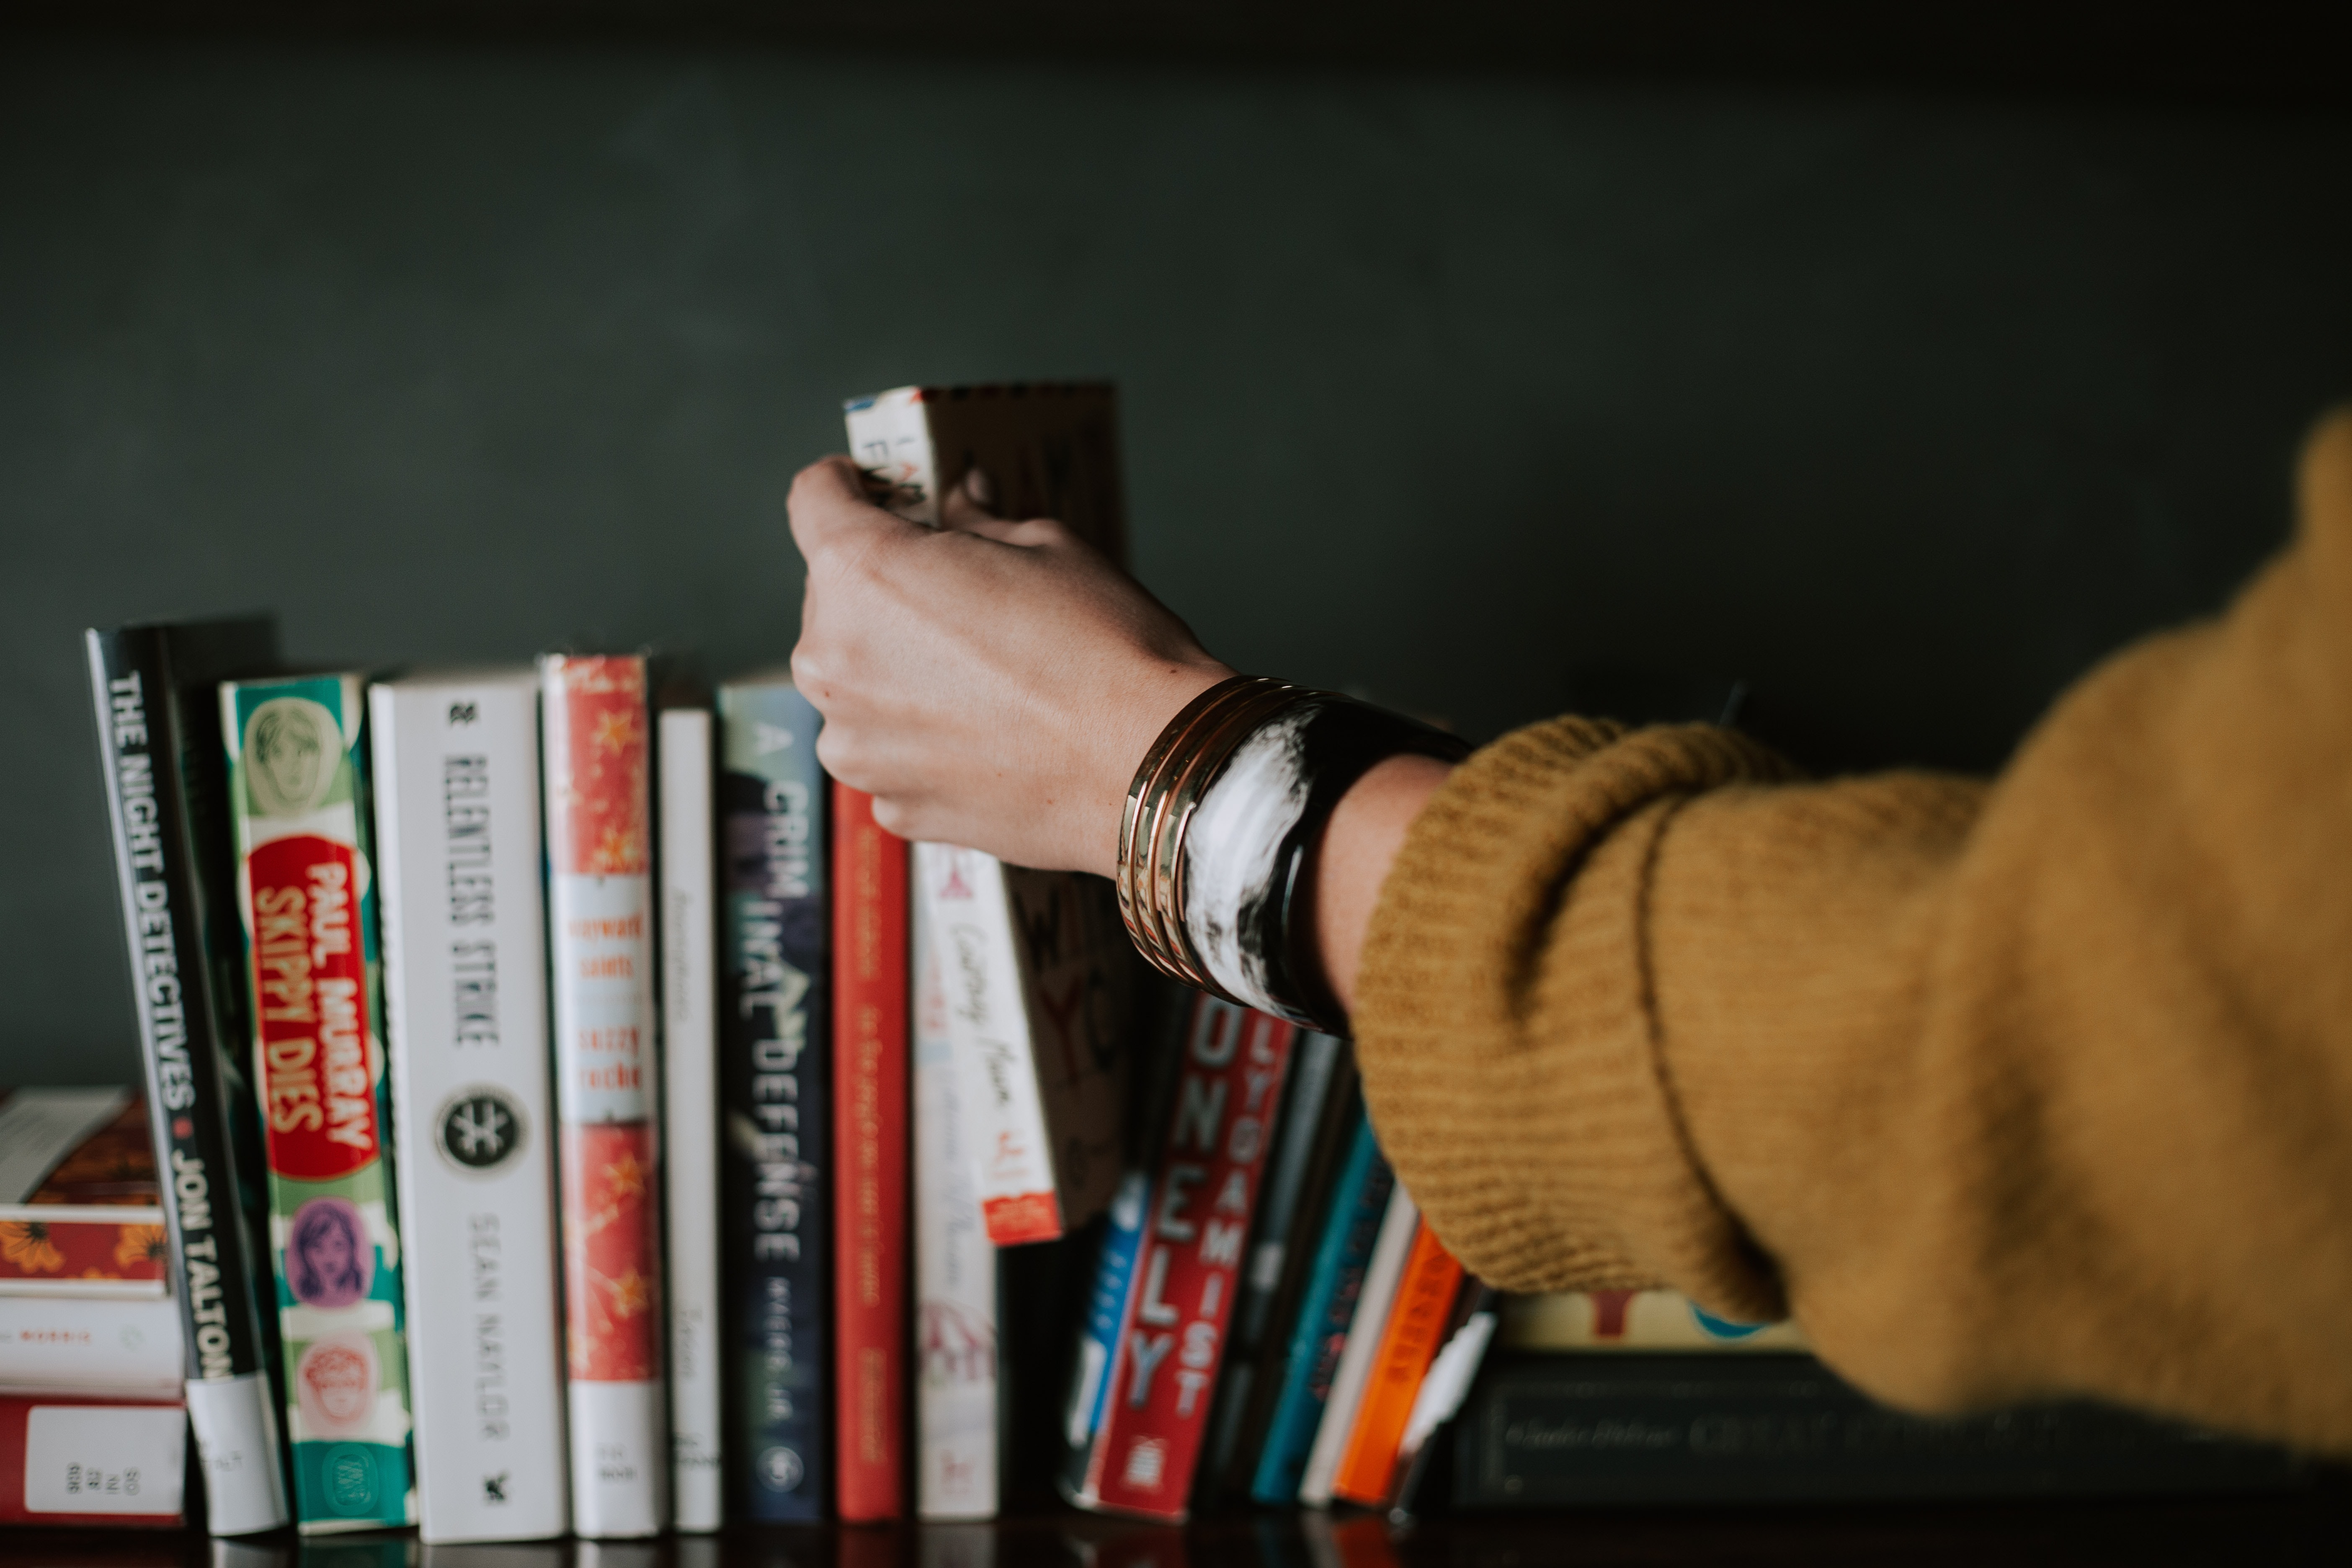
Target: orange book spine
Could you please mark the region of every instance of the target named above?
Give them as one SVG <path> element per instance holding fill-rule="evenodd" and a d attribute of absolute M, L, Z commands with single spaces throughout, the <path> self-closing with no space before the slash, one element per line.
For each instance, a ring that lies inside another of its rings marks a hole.
<path fill-rule="evenodd" d="M 1385 1331 L 1334 1484 L 1334 1495 L 1367 1506 L 1381 1506 L 1389 1500 L 1404 1432 L 1423 1382 L 1441 1345 L 1465 1272 L 1423 1220 L 1416 1231 Z"/>

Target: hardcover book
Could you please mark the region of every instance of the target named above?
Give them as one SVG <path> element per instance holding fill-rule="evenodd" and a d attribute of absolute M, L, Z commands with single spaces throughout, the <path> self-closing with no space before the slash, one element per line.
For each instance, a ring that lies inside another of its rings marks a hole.
<path fill-rule="evenodd" d="M 530 1539 L 563 1533 L 570 1524 L 557 1251 L 536 672 L 520 668 L 416 675 L 371 688 L 379 879 L 390 1033 L 394 1166 L 404 1235 L 411 1243 L 404 1266 L 421 1539 L 428 1542 Z"/>
<path fill-rule="evenodd" d="M 276 1530 L 290 1519 L 276 1396 L 270 1386 L 270 1337 L 261 1307 L 260 1156 L 242 1063 L 246 1044 L 242 953 L 228 841 L 215 689 L 219 679 L 267 668 L 275 661 L 274 631 L 265 619 L 88 631 L 86 641 L 132 988 L 145 1067 L 145 1097 L 153 1148 L 171 1185 L 164 1211 L 167 1274 L 182 1323 L 187 1413 L 206 1490 L 206 1527 L 217 1536 Z"/>
<path fill-rule="evenodd" d="M 663 1037 L 663 1111 L 665 1132 L 673 1520 L 681 1532 L 716 1531 L 724 1521 L 720 1311 L 719 1137 L 714 792 L 715 735 L 709 708 L 665 705 L 658 718 L 660 922 Z"/>
<path fill-rule="evenodd" d="M 1419 1224 L 1418 1210 L 1403 1189 L 1392 1186 L 1379 1233 L 1363 1274 L 1360 1289 L 1302 1477 L 1297 1500 L 1318 1508 L 1333 1501 L 1334 1489 L 1384 1336 Z"/>
<path fill-rule="evenodd" d="M 555 1065 L 573 1531 L 585 1538 L 656 1535 L 667 1522 L 670 1463 L 661 1357 L 661 1288 L 654 1070 L 656 1019 L 647 665 L 641 656 L 546 656 L 541 662 Z"/>
<path fill-rule="evenodd" d="M 1307 1465 L 1362 1294 L 1363 1283 L 1395 1184 L 1357 1092 L 1350 1092 L 1352 1129 L 1326 1212 L 1322 1230 L 1294 1316 L 1277 1388 L 1250 1482 L 1250 1495 L 1261 1503 L 1280 1507 L 1298 1500 Z"/>
<path fill-rule="evenodd" d="M 999 1509 L 997 1274 L 995 1250 L 987 1240 L 972 1177 L 974 1152 L 966 1143 L 967 1117 L 950 1039 L 938 950 L 917 900 L 912 923 L 914 1198 L 917 1511 L 925 1520 L 993 1519 Z"/>
<path fill-rule="evenodd" d="M 1119 1177 L 1120 1043 L 1133 1000 L 1132 955 L 1106 889 L 1075 874 L 999 868 L 990 858 L 963 849 L 923 860 L 917 876 L 947 957 L 946 976 L 960 1058 L 982 1120 L 972 1140 L 982 1152 L 982 1195 L 991 1239 L 1000 1246 L 1050 1240 L 1073 1232 L 1103 1211 Z M 852 451 L 881 503 L 905 518 L 936 526 L 942 497 L 976 468 L 988 476 L 997 513 L 1013 520 L 1050 515 L 1117 562 L 1126 558 L 1114 390 L 1106 384 L 1046 383 L 966 387 L 911 386 L 850 401 L 844 411 Z"/>
<path fill-rule="evenodd" d="M 1465 1510 L 1672 1503 L 2245 1491 L 2294 1485 L 2305 1472 L 2286 1452 L 2085 1403 L 2050 1405 L 1957 1417 L 1926 1417 L 1882 1407 L 1805 1356 L 1547 1354 L 1495 1359 L 1460 1416 L 1453 1502 Z"/>
<path fill-rule="evenodd" d="M 760 1522 L 803 1522 L 824 1519 L 835 1494 L 830 1456 L 832 1091 L 826 780 L 814 754 L 820 716 L 783 674 L 730 681 L 718 691 L 723 763 L 719 806 L 724 879 L 720 963 L 723 1252 L 733 1297 L 725 1341 L 733 1373 L 727 1438 L 732 1508 Z"/>
<path fill-rule="evenodd" d="M 178 1400 L 184 1340 L 177 1306 L 165 1298 L 76 1298 L 47 1293 L 35 1295 L 0 1295 L 0 1392 L 76 1391 L 110 1395 Z"/>
<path fill-rule="evenodd" d="M 118 1297 L 160 1299 L 165 1295 L 166 1232 L 148 1114 L 142 1100 L 126 1088 L 0 1089 L 0 1295 L 56 1294 L 79 1298 Z"/>
<path fill-rule="evenodd" d="M 968 1086 L 979 1194 L 989 1238 L 999 1247 L 1055 1239 L 1082 1226 L 1107 1207 L 1120 1174 L 1124 1044 L 1134 997 L 1133 954 L 1118 924 L 1110 888 L 1100 879 L 1009 867 L 976 851 L 927 843 L 915 850 L 919 895 L 939 943 L 959 1073 Z"/>
<path fill-rule="evenodd" d="M 1505 1297 L 1501 1302 L 1499 1341 L 1507 1348 L 1530 1351 L 1704 1351 L 1803 1352 L 1809 1348 L 1796 1322 L 1745 1323 L 1716 1317 L 1679 1292 L 1658 1289 L 1542 1293 Z"/>
<path fill-rule="evenodd" d="M 0 1524 L 121 1528 L 171 1528 L 183 1524 L 187 1424 L 184 1407 L 177 1401 L 144 1402 L 75 1396 L 0 1394 Z"/>
<path fill-rule="evenodd" d="M 1296 1032 L 1290 1025 L 1205 995 L 1196 998 L 1136 1269 L 1084 1479 L 1072 1500 L 1084 1507 L 1170 1522 L 1185 1518 L 1252 1223 Z"/>
<path fill-rule="evenodd" d="M 260 1087 L 296 1522 L 306 1535 L 405 1525 L 415 1521 L 400 1236 L 393 1176 L 369 792 L 369 751 L 362 679 L 353 673 L 224 681 L 219 700 L 248 966 L 254 1081 Z"/>
<path fill-rule="evenodd" d="M 837 1505 L 840 1518 L 853 1523 L 897 1519 L 906 1512 L 900 1443 L 906 1387 L 908 1085 L 908 846 L 875 822 L 872 797 L 835 782 L 833 785 L 835 1184 L 835 1346 Z"/>

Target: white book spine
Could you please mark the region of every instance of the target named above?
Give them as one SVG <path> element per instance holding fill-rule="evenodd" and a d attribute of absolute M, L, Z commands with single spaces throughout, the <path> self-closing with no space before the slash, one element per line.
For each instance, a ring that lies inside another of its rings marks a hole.
<path fill-rule="evenodd" d="M 914 1184 L 919 1516 L 932 1521 L 991 1519 L 998 1512 L 998 1327 L 994 1249 L 988 1242 L 973 1176 L 974 1160 L 937 949 L 919 898 L 912 918 Z"/>
<path fill-rule="evenodd" d="M 715 1531 L 723 1524 L 719 1344 L 719 1192 L 715 943 L 713 727 L 708 710 L 679 708 L 661 712 L 657 735 L 663 1052 L 662 1060 L 674 1525 L 684 1533 Z"/>
<path fill-rule="evenodd" d="M 1328 1507 L 1333 1500 L 1335 1482 L 1386 1327 L 1419 1221 L 1416 1206 L 1400 1185 L 1393 1191 L 1367 1267 L 1359 1302 L 1302 1479 L 1298 1500 L 1312 1507 Z"/>
<path fill-rule="evenodd" d="M 429 1542 L 520 1540 L 562 1534 L 569 1521 L 563 1424 L 541 874 L 538 694 L 534 674 L 520 670 L 380 683 L 370 691 L 376 742 L 377 837 L 398 1188 L 402 1217 L 421 1540 Z"/>
<path fill-rule="evenodd" d="M 1055 1238 L 1066 1226 L 1055 1186 L 1052 1153 L 1003 868 L 992 856 L 936 843 L 915 846 L 920 899 L 938 948 L 958 1078 L 967 1086 L 975 1186 L 990 1241 L 999 1246 Z"/>
<path fill-rule="evenodd" d="M 78 1299 L 52 1296 L 0 1296 L 0 1390 L 80 1393 L 178 1400 L 182 1394 L 184 1370 L 180 1310 L 173 1299 Z"/>

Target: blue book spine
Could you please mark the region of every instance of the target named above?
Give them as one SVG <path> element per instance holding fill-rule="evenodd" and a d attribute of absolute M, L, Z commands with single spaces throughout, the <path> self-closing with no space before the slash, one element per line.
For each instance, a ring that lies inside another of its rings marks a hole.
<path fill-rule="evenodd" d="M 1339 1361 L 1358 1305 L 1364 1274 L 1393 1187 L 1392 1173 L 1380 1152 L 1369 1119 L 1360 1110 L 1358 1123 L 1333 1191 L 1333 1198 L 1285 1360 L 1281 1386 L 1250 1490 L 1255 1500 L 1277 1507 L 1295 1503 Z"/>
<path fill-rule="evenodd" d="M 730 1307 L 725 1465 L 737 1517 L 770 1523 L 821 1521 L 831 1498 L 828 1319 L 831 1300 L 829 934 L 825 781 L 814 752 L 820 715 L 787 680 L 731 682 L 718 692 L 723 760 L 717 808 L 724 909 L 721 954 L 722 1267 L 735 1294 Z"/>
<path fill-rule="evenodd" d="M 1067 1435 L 1072 1450 L 1083 1449 L 1098 1431 L 1111 1380 L 1108 1373 L 1120 1333 L 1150 1205 L 1150 1176 L 1142 1170 L 1127 1172 L 1114 1197 L 1082 1328 L 1078 1373 L 1073 1394 Z"/>

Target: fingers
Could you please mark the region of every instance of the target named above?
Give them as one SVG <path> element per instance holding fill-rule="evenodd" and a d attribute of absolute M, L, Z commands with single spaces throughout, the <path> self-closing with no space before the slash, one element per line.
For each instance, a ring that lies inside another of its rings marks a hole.
<path fill-rule="evenodd" d="M 792 532 L 803 555 L 810 557 L 849 540 L 901 537 L 917 528 L 867 500 L 860 471 L 848 457 L 837 455 L 820 459 L 797 474 L 786 502 Z"/>

